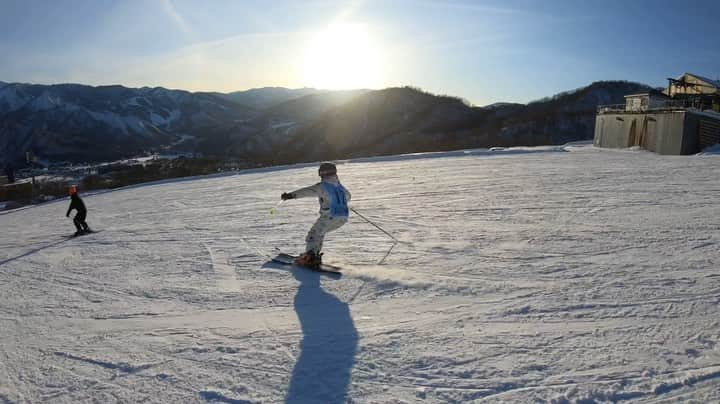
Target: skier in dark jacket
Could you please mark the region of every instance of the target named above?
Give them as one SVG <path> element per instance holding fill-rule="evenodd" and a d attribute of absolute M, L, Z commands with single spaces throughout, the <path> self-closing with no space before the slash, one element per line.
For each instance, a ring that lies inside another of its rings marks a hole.
<path fill-rule="evenodd" d="M 78 194 L 76 186 L 70 186 L 69 192 L 71 199 L 71 203 L 66 213 L 66 217 L 69 217 L 70 213 L 73 209 L 77 210 L 77 213 L 74 218 L 73 221 L 77 229 L 75 236 L 76 236 L 90 232 L 90 230 L 85 220 L 86 219 L 87 211 L 84 203 Z"/>

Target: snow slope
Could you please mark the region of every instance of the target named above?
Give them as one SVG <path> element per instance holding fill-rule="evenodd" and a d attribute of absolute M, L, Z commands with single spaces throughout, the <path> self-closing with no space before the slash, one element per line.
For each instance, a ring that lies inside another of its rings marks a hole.
<path fill-rule="evenodd" d="M 316 181 L 315 167 L 299 167 L 136 187 L 86 197 L 89 224 L 101 232 L 68 240 L 73 224 L 63 217 L 68 200 L 0 214 L 0 403 L 167 402 L 191 403 L 308 402 L 328 403 L 503 402 L 718 402 L 720 398 L 720 187 L 717 155 L 678 157 L 575 146 L 499 153 L 446 154 L 347 162 L 338 167 L 342 181 L 353 193 L 353 207 L 401 239 L 383 266 L 375 264 L 390 246 L 387 237 L 358 217 L 326 239 L 326 261 L 348 268 L 340 279 L 308 271 L 292 272 L 267 262 L 258 252 L 271 253 L 276 246 L 293 253 L 302 249 L 305 232 L 316 217 L 316 200 L 287 201 L 270 214 L 281 193 Z"/>

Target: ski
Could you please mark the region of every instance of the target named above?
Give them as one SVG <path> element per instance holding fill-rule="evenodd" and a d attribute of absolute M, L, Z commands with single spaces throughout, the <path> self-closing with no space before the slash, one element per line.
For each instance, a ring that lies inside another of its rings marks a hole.
<path fill-rule="evenodd" d="M 296 267 L 308 269 L 323 272 L 327 272 L 339 274 L 342 272 L 342 268 L 334 265 L 326 264 L 322 264 L 318 267 L 301 266 L 295 263 L 296 256 L 284 253 L 280 253 L 271 259 L 274 262 L 286 265 L 290 265 Z"/>
<path fill-rule="evenodd" d="M 88 230 L 87 231 L 83 231 L 79 233 L 75 233 L 68 236 L 68 238 L 73 238 L 80 237 L 86 235 L 96 233 L 100 231 Z"/>

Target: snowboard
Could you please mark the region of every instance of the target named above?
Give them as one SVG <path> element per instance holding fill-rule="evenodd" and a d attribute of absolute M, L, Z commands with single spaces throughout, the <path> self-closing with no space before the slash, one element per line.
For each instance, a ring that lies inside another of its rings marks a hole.
<path fill-rule="evenodd" d="M 86 231 L 82 231 L 82 232 L 78 234 L 74 233 L 69 236 L 69 238 L 81 237 L 82 236 L 94 233 L 96 233 L 97 232 L 92 230 L 88 230 Z"/>
<path fill-rule="evenodd" d="M 339 274 L 343 271 L 340 267 L 328 264 L 322 263 L 319 267 L 315 267 L 303 266 L 297 264 L 293 261 L 298 257 L 288 254 L 284 253 L 280 253 L 272 259 L 272 261 L 278 263 L 286 265 L 290 265 L 296 267 L 323 272 L 326 272 Z"/>

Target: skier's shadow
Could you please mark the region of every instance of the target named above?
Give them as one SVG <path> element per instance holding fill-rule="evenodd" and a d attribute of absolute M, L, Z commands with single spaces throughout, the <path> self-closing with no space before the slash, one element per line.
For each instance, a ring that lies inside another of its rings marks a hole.
<path fill-rule="evenodd" d="M 351 371 L 355 362 L 355 357 L 358 341 L 358 335 L 348 305 L 323 289 L 320 284 L 320 272 L 300 269 L 295 269 L 291 272 L 300 283 L 299 288 L 294 300 L 294 306 L 300 322 L 303 334 L 300 355 L 294 367 L 285 403 L 346 403 Z"/>
<path fill-rule="evenodd" d="M 69 236 L 68 238 L 63 238 L 54 242 L 49 243 L 40 247 L 32 249 L 20 255 L 13 257 L 0 261 L 0 266 L 7 264 L 14 261 L 31 255 L 41 251 L 55 246 L 65 242 L 69 240 Z"/>

